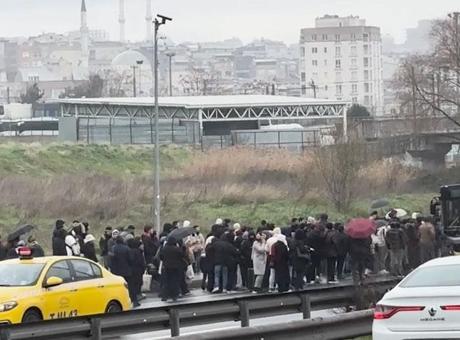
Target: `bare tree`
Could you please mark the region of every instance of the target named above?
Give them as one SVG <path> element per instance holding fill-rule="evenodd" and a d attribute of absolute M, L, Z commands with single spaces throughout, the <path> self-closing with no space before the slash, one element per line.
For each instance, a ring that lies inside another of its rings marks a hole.
<path fill-rule="evenodd" d="M 337 210 L 342 212 L 348 210 L 357 193 L 359 185 L 360 171 L 368 165 L 370 161 L 368 155 L 366 145 L 353 142 L 343 144 L 338 144 L 333 146 L 321 147 L 314 150 L 313 155 L 315 169 L 322 178 L 326 193 L 329 199 L 334 205 Z"/>
<path fill-rule="evenodd" d="M 414 55 L 407 58 L 402 62 L 393 83 L 398 95 L 403 111 L 416 117 L 424 116 L 432 114 L 444 116 L 460 127 L 460 123 L 457 117 L 460 113 L 460 40 L 458 16 L 453 14 L 452 18 L 436 21 L 433 25 L 431 35 L 433 50 L 428 55 Z"/>
<path fill-rule="evenodd" d="M 193 66 L 190 70 L 187 75 L 183 77 L 180 81 L 184 94 L 195 95 L 216 95 L 221 93 L 222 89 L 220 84 L 220 80 L 217 73 L 212 70 L 208 70 L 202 67 Z"/>

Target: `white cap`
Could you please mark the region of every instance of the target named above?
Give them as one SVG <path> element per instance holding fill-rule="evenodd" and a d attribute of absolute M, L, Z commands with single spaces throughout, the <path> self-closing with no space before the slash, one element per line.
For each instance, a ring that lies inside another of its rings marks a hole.
<path fill-rule="evenodd" d="M 221 218 L 217 218 L 215 224 L 220 225 L 224 224 L 223 223 L 223 220 Z"/>
<path fill-rule="evenodd" d="M 239 223 L 235 223 L 233 226 L 234 230 L 238 230 L 241 229 L 241 225 Z"/>
<path fill-rule="evenodd" d="M 191 226 L 191 222 L 187 220 L 184 220 L 183 225 L 184 229 L 186 227 L 190 227 Z"/>

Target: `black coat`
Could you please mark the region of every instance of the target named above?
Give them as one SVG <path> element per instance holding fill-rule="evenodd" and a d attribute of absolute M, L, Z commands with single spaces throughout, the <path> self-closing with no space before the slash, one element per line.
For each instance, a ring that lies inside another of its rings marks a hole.
<path fill-rule="evenodd" d="M 326 247 L 325 236 L 323 232 L 319 230 L 313 230 L 307 233 L 307 243 L 310 247 L 314 249 L 314 252 L 318 255 L 322 256 L 326 256 Z"/>
<path fill-rule="evenodd" d="M 45 255 L 43 248 L 38 244 L 35 244 L 30 247 L 30 248 L 32 252 L 32 257 L 44 257 Z"/>
<path fill-rule="evenodd" d="M 229 267 L 235 266 L 237 264 L 239 255 L 237 248 L 233 246 L 230 242 L 223 240 L 217 238 L 211 245 L 214 249 L 214 265 L 223 265 Z"/>
<path fill-rule="evenodd" d="M 2 244 L 0 242 L 0 261 L 5 260 L 7 256 L 7 252 L 8 252 L 6 247 Z"/>
<path fill-rule="evenodd" d="M 126 278 L 132 276 L 132 262 L 130 250 L 128 246 L 124 244 L 120 244 L 116 243 L 113 247 L 112 251 L 113 255 L 111 259 L 111 270 L 113 274 L 121 276 Z"/>
<path fill-rule="evenodd" d="M 350 249 L 350 238 L 345 233 L 341 232 L 336 232 L 334 235 L 334 243 L 336 247 L 337 253 L 338 256 L 342 257 L 346 256 Z"/>
<path fill-rule="evenodd" d="M 295 270 L 306 269 L 306 267 L 310 261 L 310 253 L 308 248 L 303 240 L 296 240 L 294 245 L 293 252 L 293 257 L 292 262 L 294 269 Z"/>
<path fill-rule="evenodd" d="M 111 237 L 110 236 L 106 237 L 105 235 L 101 237 L 99 242 L 99 246 L 101 254 L 101 256 L 107 256 L 109 252 L 108 245 L 108 241 Z"/>
<path fill-rule="evenodd" d="M 12 247 L 14 248 L 10 248 L 7 252 L 6 259 L 12 259 L 19 258 L 19 256 L 17 252 L 16 253 L 16 248 Z"/>
<path fill-rule="evenodd" d="M 144 246 L 144 255 L 146 264 L 150 264 L 154 263 L 154 259 L 159 247 L 159 243 L 154 241 L 151 236 L 143 234 L 141 238 Z"/>
<path fill-rule="evenodd" d="M 81 249 L 81 253 L 85 256 L 84 257 L 95 262 L 98 262 L 98 259 L 97 259 L 95 246 L 93 242 L 86 242 L 88 243 L 84 243 L 83 248 Z"/>
<path fill-rule="evenodd" d="M 335 242 L 335 234 L 338 233 L 334 230 L 327 229 L 325 235 L 325 255 L 329 258 L 333 258 L 337 257 L 338 253 Z"/>
<path fill-rule="evenodd" d="M 54 230 L 53 235 L 52 244 L 53 256 L 67 256 L 67 250 L 65 242 L 65 238 L 67 234 L 67 232 L 63 229 L 57 229 L 59 230 Z"/>
<path fill-rule="evenodd" d="M 250 267 L 252 267 L 252 261 L 251 257 L 252 253 L 252 246 L 254 241 L 253 241 L 249 239 L 246 239 L 242 241 L 240 251 L 241 264 Z"/>
<path fill-rule="evenodd" d="M 370 254 L 370 247 L 372 242 L 370 237 L 366 239 L 350 239 L 350 253 L 351 257 L 356 259 L 360 258 L 363 259 L 367 258 Z"/>
<path fill-rule="evenodd" d="M 131 257 L 132 261 L 132 267 L 133 275 L 140 277 L 144 274 L 146 267 L 146 265 L 143 252 L 138 248 L 130 248 Z"/>
<path fill-rule="evenodd" d="M 166 244 L 160 251 L 160 258 L 163 262 L 163 267 L 167 269 L 180 269 L 185 270 L 187 265 L 184 252 L 182 247 L 171 245 Z"/>

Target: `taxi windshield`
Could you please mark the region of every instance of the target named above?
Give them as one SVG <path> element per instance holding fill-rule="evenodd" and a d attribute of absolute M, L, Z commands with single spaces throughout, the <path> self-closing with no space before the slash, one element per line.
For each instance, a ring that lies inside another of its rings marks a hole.
<path fill-rule="evenodd" d="M 25 263 L 21 264 L 1 263 L 0 261 L 0 287 L 11 287 L 26 286 L 30 286 L 34 285 L 37 281 L 41 272 L 45 265 L 43 264 L 32 264 L 34 263 L 27 264 Z"/>

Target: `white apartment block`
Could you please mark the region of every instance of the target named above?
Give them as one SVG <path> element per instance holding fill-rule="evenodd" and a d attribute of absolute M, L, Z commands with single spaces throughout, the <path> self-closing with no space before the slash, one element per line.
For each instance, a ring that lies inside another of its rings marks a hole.
<path fill-rule="evenodd" d="M 382 47 L 380 28 L 366 25 L 365 20 L 353 16 L 347 17 L 325 16 L 317 19 L 315 28 L 306 28 L 301 30 L 300 45 L 300 76 L 303 95 L 312 97 L 316 91 L 317 98 L 345 100 L 366 106 L 373 115 L 383 115 L 383 98 L 384 94 L 383 86 Z"/>

